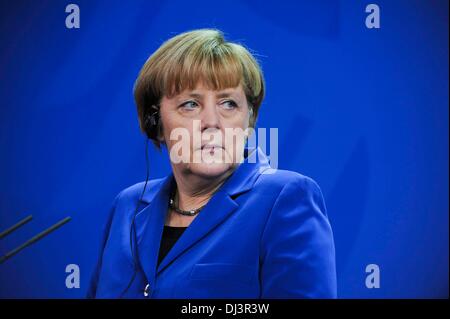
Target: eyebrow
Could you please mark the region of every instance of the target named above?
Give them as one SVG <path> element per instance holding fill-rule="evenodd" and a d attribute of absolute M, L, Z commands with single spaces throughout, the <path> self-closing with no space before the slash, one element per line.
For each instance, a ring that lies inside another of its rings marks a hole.
<path fill-rule="evenodd" d="M 234 92 L 230 90 L 225 90 L 216 94 L 216 97 L 220 98 L 227 97 L 234 95 Z M 196 98 L 202 98 L 203 96 L 203 94 L 192 92 L 193 93 L 189 93 L 188 96 Z"/>

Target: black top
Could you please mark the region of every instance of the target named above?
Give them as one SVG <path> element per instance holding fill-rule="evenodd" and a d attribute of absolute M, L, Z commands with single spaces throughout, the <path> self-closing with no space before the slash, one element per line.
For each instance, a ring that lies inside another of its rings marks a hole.
<path fill-rule="evenodd" d="M 164 228 L 160 245 L 158 260 L 158 266 L 160 263 L 170 250 L 175 243 L 183 233 L 186 229 L 188 227 L 178 227 L 166 226 L 165 224 Z"/>

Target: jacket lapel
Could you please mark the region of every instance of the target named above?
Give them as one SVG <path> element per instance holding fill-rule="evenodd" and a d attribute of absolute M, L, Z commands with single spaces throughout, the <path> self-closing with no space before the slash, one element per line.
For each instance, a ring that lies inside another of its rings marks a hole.
<path fill-rule="evenodd" d="M 143 210 L 139 212 L 135 219 L 136 235 L 137 239 L 137 257 L 144 272 L 147 278 L 148 282 L 154 282 L 156 268 L 158 257 L 160 242 L 162 235 L 168 204 L 170 190 L 173 182 L 172 177 L 174 176 L 170 175 L 162 180 L 161 184 L 155 186 L 156 190 L 148 190 L 144 196 L 142 201 L 149 203 Z"/>
<path fill-rule="evenodd" d="M 239 206 L 234 199 L 240 194 L 249 191 L 260 174 L 270 168 L 267 158 L 260 148 L 245 150 L 245 159 L 205 206 L 202 211 L 192 222 L 161 262 L 156 270 L 160 241 L 162 236 L 171 188 L 175 182 L 172 173 L 162 181 L 159 189 L 154 196 L 148 195 L 142 199 L 151 203 L 138 214 L 135 221 L 138 241 L 138 255 L 143 269 L 149 281 L 153 282 L 156 275 L 163 270 L 181 254 L 204 237 L 217 226 L 226 220 Z"/>
<path fill-rule="evenodd" d="M 158 268 L 157 273 L 161 272 L 166 267 L 176 258 L 182 253 L 188 249 L 222 222 L 233 212 L 235 211 L 238 206 L 235 201 L 230 198 L 228 194 L 222 191 L 218 191 L 209 201 L 200 214 L 195 218 L 170 250 L 162 261 Z"/>

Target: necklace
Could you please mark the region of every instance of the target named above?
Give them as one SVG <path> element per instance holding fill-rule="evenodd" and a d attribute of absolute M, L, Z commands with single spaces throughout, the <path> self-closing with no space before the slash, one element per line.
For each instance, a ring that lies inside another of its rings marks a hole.
<path fill-rule="evenodd" d="M 174 198 L 175 193 L 174 191 L 169 201 L 169 207 L 175 211 L 177 213 L 186 216 L 194 216 L 198 214 L 205 206 L 206 204 L 197 209 L 191 210 L 185 211 L 187 210 L 182 210 L 178 207 L 176 206 Z"/>

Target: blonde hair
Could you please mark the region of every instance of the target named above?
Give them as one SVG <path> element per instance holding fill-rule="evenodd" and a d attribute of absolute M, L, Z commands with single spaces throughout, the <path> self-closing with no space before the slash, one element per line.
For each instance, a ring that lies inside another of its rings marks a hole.
<path fill-rule="evenodd" d="M 158 122 L 156 134 L 149 134 L 146 119 L 152 111 L 152 105 L 159 109 L 160 100 L 165 96 L 171 97 L 187 89 L 193 90 L 200 81 L 209 89 L 218 90 L 242 85 L 250 108 L 250 128 L 255 126 L 259 108 L 264 97 L 264 80 L 262 71 L 258 63 L 251 53 L 242 45 L 226 41 L 221 31 L 212 29 L 199 29 L 180 34 L 164 42 L 148 59 L 140 71 L 134 87 L 134 94 L 141 130 L 151 138 L 157 147 L 160 147 L 160 141 L 154 137 L 160 134 L 161 126 Z"/>

